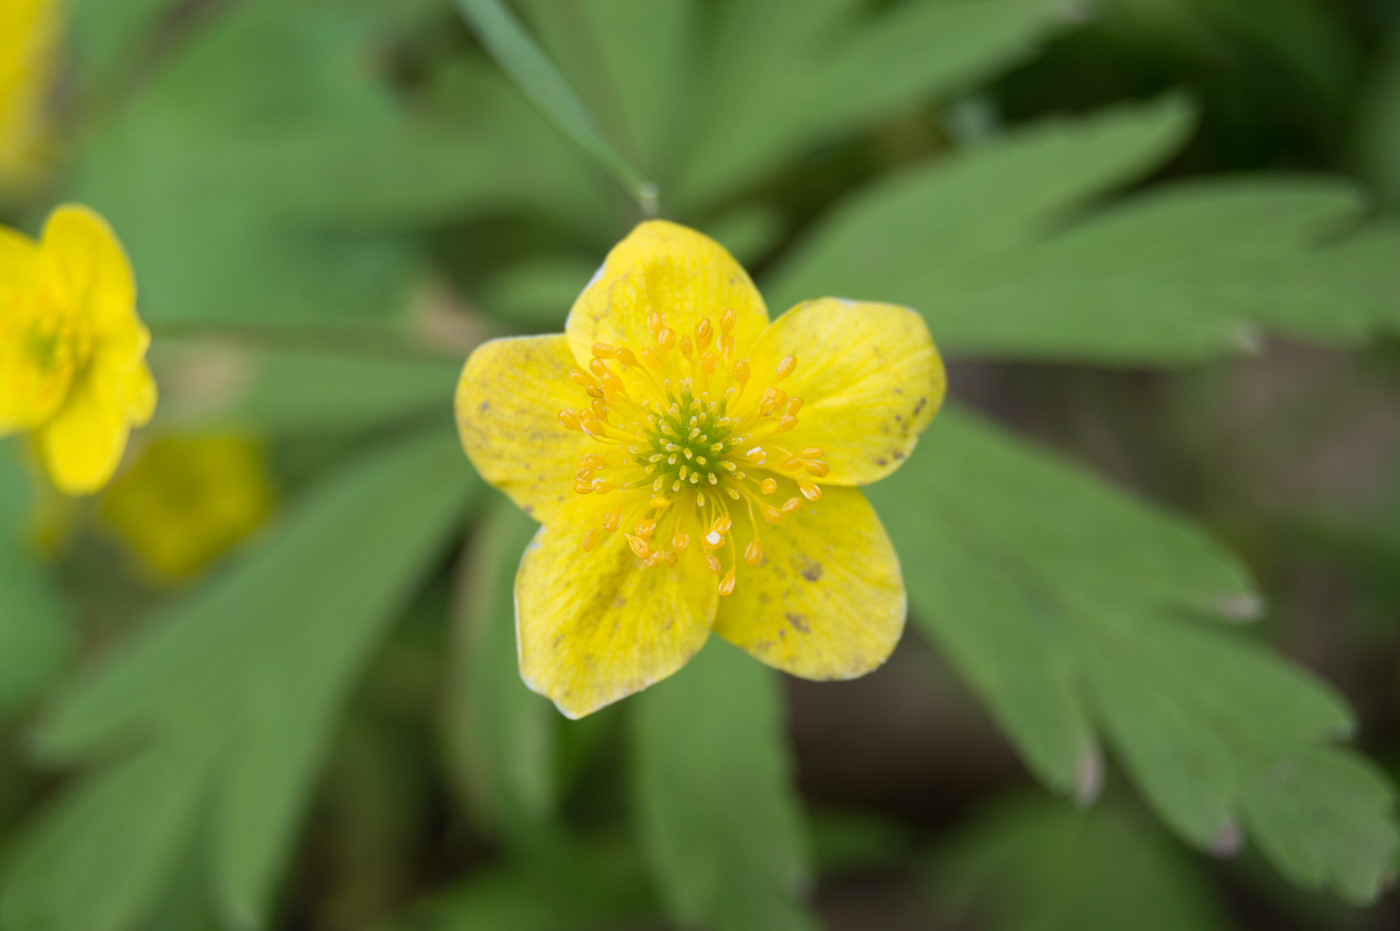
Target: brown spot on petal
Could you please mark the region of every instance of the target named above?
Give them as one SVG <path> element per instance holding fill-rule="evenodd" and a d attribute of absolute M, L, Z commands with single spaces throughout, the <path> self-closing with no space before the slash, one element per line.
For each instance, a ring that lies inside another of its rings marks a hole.
<path fill-rule="evenodd" d="M 785 617 L 794 629 L 801 633 L 810 633 L 810 627 L 807 622 L 805 615 L 795 612 L 786 612 Z"/>
<path fill-rule="evenodd" d="M 811 560 L 801 571 L 803 578 L 810 582 L 816 582 L 820 580 L 823 574 L 823 569 L 821 564 Z"/>

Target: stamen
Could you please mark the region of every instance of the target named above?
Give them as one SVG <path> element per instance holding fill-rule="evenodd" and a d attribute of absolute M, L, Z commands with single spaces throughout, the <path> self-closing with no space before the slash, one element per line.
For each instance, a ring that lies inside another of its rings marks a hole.
<path fill-rule="evenodd" d="M 566 429 L 573 430 L 580 430 L 581 426 L 579 418 L 577 413 L 571 409 L 566 408 L 558 411 L 558 417 L 559 421 Z"/>
<path fill-rule="evenodd" d="M 798 510 L 802 505 L 802 499 L 794 497 L 787 500 L 782 506 L 782 513 L 789 514 Z"/>
<path fill-rule="evenodd" d="M 724 576 L 719 584 L 718 589 L 720 596 L 726 596 L 732 594 L 736 583 L 736 575 L 735 568 L 732 566 Z"/>
<path fill-rule="evenodd" d="M 583 536 L 582 541 L 582 548 L 586 551 L 590 551 L 596 544 L 598 536 L 596 528 L 590 527 Z"/>
<path fill-rule="evenodd" d="M 607 359 L 612 358 L 618 353 L 611 345 L 601 342 L 595 342 L 592 347 L 592 352 L 595 357 L 602 359 Z"/>
<path fill-rule="evenodd" d="M 758 567 L 763 558 L 763 548 L 757 539 L 748 544 L 746 548 L 744 557 L 746 564 L 752 567 Z"/>
<path fill-rule="evenodd" d="M 797 362 L 795 355 L 789 354 L 782 359 L 776 368 L 776 374 L 775 381 L 779 381 L 788 376 L 796 368 Z"/>
<path fill-rule="evenodd" d="M 763 494 L 774 494 L 777 490 L 777 481 L 772 478 L 767 478 L 760 483 L 760 488 Z"/>

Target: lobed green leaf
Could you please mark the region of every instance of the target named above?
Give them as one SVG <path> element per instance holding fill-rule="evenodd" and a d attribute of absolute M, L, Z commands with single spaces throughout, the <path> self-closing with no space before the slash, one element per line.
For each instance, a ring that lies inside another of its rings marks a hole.
<path fill-rule="evenodd" d="M 1195 846 L 1230 854 L 1246 834 L 1287 878 L 1307 888 L 1329 887 L 1348 901 L 1372 901 L 1390 875 L 1400 838 L 1393 811 L 1394 790 L 1365 758 L 1332 744 L 1353 728 L 1350 710 L 1329 687 L 1259 645 L 1200 618 L 1241 619 L 1255 603 L 1246 575 L 1231 557 L 1199 532 L 1036 452 L 955 408 L 944 412 L 904 468 L 869 491 L 904 559 L 913 616 L 987 704 L 1034 772 L 1051 787 L 1086 801 L 1096 796 L 1103 771 L 1095 740 L 1109 742 L 1138 787 L 1173 829 Z"/>
<path fill-rule="evenodd" d="M 731 931 L 780 931 L 816 928 L 815 919 L 800 901 L 809 870 L 807 843 L 800 804 L 790 783 L 790 764 L 785 753 L 778 682 L 773 672 L 716 637 L 683 670 L 632 699 L 633 785 L 642 838 L 652 872 L 673 921 Z"/>
<path fill-rule="evenodd" d="M 364 454 L 321 483 L 291 510 L 265 543 L 197 591 L 160 612 L 137 637 L 68 692 L 38 736 L 37 749 L 48 762 L 98 764 L 32 825 L 3 877 L 0 919 L 8 929 L 124 931 L 149 914 L 170 881 L 173 868 L 197 830 L 207 831 L 212 891 L 221 915 L 233 927 L 260 927 L 341 708 L 383 632 L 436 559 L 477 485 L 451 434 L 434 430 Z"/>

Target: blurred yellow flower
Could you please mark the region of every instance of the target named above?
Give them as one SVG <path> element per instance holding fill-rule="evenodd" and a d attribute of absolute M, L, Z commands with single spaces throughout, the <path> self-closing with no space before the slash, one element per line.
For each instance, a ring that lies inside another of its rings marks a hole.
<path fill-rule="evenodd" d="M 941 404 L 946 384 L 942 364 L 922 318 L 908 308 L 827 298 L 800 304 L 773 322 L 746 272 L 715 242 L 682 226 L 656 220 L 642 224 L 614 250 L 572 308 L 565 334 L 497 340 L 479 347 L 465 365 L 455 403 L 464 447 L 479 472 L 544 525 L 523 558 L 516 582 L 518 648 L 523 679 L 572 718 L 585 715 L 674 673 L 702 647 L 712 630 L 772 666 L 812 680 L 851 678 L 873 670 L 887 658 L 902 633 L 907 601 L 897 555 L 871 506 L 854 486 L 879 480 L 899 466 Z"/>
<path fill-rule="evenodd" d="M 118 532 L 151 575 L 161 581 L 179 581 L 198 572 L 256 531 L 271 513 L 276 495 L 264 461 L 262 446 L 250 438 L 232 435 L 166 436 L 150 445 L 112 485 L 104 497 L 101 512 L 103 519 Z"/>
<path fill-rule="evenodd" d="M 94 493 L 109 481 L 122 458 L 131 426 L 147 424 L 156 406 L 156 387 L 144 360 L 150 337 L 135 311 L 135 284 L 125 252 L 104 220 L 89 208 L 69 205 L 57 208 L 49 217 L 39 243 L 15 231 L 0 226 L 0 436 L 30 430 L 47 471 L 58 490 L 71 495 Z"/>
<path fill-rule="evenodd" d="M 29 180 L 40 165 L 46 133 L 44 111 L 51 85 L 54 53 L 58 31 L 58 3 L 53 0 L 0 0 L 0 188 L 19 185 Z"/>

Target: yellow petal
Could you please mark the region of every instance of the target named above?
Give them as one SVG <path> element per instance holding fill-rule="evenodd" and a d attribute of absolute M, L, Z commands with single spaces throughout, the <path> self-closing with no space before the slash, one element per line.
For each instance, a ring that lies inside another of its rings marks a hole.
<path fill-rule="evenodd" d="M 52 417 L 67 393 L 77 359 L 55 359 L 57 346 L 49 341 L 63 326 L 53 319 L 51 307 L 44 301 L 40 287 L 42 264 L 38 247 L 22 234 L 0 227 L 0 435 L 34 428 Z"/>
<path fill-rule="evenodd" d="M 481 345 L 472 353 L 462 373 L 456 393 L 456 413 L 460 436 L 469 458 L 483 478 L 501 490 L 536 520 L 547 522 L 561 505 L 579 496 L 572 490 L 580 456 L 602 451 L 603 445 L 561 425 L 557 413 L 564 408 L 578 410 L 590 400 L 581 387 L 569 380 L 568 373 L 576 364 L 564 335 L 499 339 Z"/>
<path fill-rule="evenodd" d="M 886 661 L 902 634 L 906 613 L 906 597 L 897 555 L 881 523 L 863 494 L 854 488 L 829 487 L 817 503 L 807 504 L 775 525 L 763 524 L 760 541 L 764 551 L 762 563 L 756 568 L 740 564 L 734 593 L 720 600 L 714 631 L 769 665 L 804 678 L 820 680 L 847 679 L 868 673 Z M 748 540 L 738 533 L 738 552 L 743 553 Z"/>
<path fill-rule="evenodd" d="M 135 283 L 126 254 L 106 221 L 91 209 L 78 205 L 66 205 L 56 208 L 50 215 L 43 233 L 41 249 L 54 281 L 70 305 L 82 308 L 91 322 L 97 340 L 127 338 L 139 324 L 135 310 Z"/>
<path fill-rule="evenodd" d="M 570 345 L 577 360 L 586 366 L 596 342 L 638 349 L 655 344 L 647 323 L 650 312 L 657 311 L 678 337 L 691 333 L 702 318 L 708 318 L 717 334 L 724 309 L 734 309 L 736 321 L 733 333 L 741 350 L 751 345 L 768 321 L 763 300 L 744 269 L 716 241 L 683 226 L 660 220 L 642 223 L 610 252 L 601 268 L 574 304 L 566 326 Z"/>
<path fill-rule="evenodd" d="M 800 304 L 776 320 L 762 334 L 752 356 L 753 383 L 760 391 L 771 382 L 778 364 L 788 355 L 796 356 L 796 368 L 779 385 L 789 395 L 803 398 L 797 426 L 781 437 L 784 448 L 820 447 L 831 472 L 819 482 L 840 485 L 868 484 L 888 475 L 907 457 L 942 403 L 947 383 L 943 365 L 922 317 L 907 307 L 825 298 Z"/>
<path fill-rule="evenodd" d="M 93 365 L 75 381 L 62 407 L 54 418 L 37 430 L 35 436 L 41 456 L 56 487 L 65 494 L 82 495 L 95 493 L 108 483 L 120 462 L 128 439 L 129 425 L 106 366 Z"/>
<path fill-rule="evenodd" d="M 645 568 L 621 533 L 602 532 L 591 550 L 582 549 L 583 534 L 595 523 L 599 502 L 580 499 L 572 502 L 541 530 L 524 554 L 516 583 L 517 633 L 522 678 L 530 688 L 552 699 L 564 714 L 575 719 L 634 693 L 676 672 L 703 646 L 710 632 L 718 597 L 716 580 L 699 559 L 681 559 L 675 567 Z"/>

